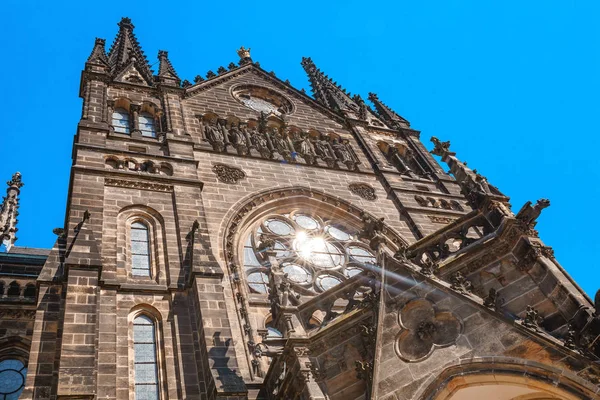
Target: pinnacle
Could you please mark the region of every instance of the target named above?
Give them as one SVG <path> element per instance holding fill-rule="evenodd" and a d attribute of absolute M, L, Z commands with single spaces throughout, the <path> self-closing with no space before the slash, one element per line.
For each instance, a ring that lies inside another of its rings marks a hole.
<path fill-rule="evenodd" d="M 106 40 L 101 38 L 96 38 L 94 46 L 92 51 L 86 62 L 89 63 L 104 64 L 102 65 L 108 66 L 108 59 L 106 55 L 105 48 L 105 44 Z"/>
<path fill-rule="evenodd" d="M 118 23 L 119 31 L 107 55 L 112 74 L 116 75 L 122 71 L 126 66 L 133 62 L 141 74 L 145 77 L 148 82 L 152 82 L 152 72 L 147 59 L 133 31 L 134 27 L 129 18 L 125 17 Z"/>
<path fill-rule="evenodd" d="M 177 80 L 181 80 L 180 79 L 168 57 L 168 52 L 164 50 L 159 50 L 158 54 L 159 64 L 159 69 L 158 76 L 165 78 L 172 78 Z"/>

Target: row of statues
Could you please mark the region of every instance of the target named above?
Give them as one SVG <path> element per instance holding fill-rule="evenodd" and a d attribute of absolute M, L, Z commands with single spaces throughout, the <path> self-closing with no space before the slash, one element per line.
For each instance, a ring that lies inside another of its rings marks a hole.
<path fill-rule="evenodd" d="M 216 152 L 225 152 L 229 146 L 235 149 L 239 155 L 248 155 L 253 150 L 257 151 L 261 157 L 268 159 L 275 159 L 278 153 L 285 162 L 300 162 L 299 157 L 308 165 L 319 165 L 319 160 L 332 168 L 338 168 L 340 164 L 344 164 L 349 170 L 356 170 L 359 162 L 351 147 L 348 140 L 324 135 L 314 136 L 305 131 L 292 131 L 275 126 L 268 127 L 266 123 L 252 126 L 242 122 L 229 122 L 223 119 L 211 119 L 204 122 L 201 128 L 203 139 L 209 143 Z"/>

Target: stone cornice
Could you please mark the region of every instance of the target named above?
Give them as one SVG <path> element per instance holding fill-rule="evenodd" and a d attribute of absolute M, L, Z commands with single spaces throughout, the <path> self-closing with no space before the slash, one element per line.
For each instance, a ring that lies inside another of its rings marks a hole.
<path fill-rule="evenodd" d="M 142 153 L 120 149 L 116 149 L 105 147 L 86 144 L 75 144 L 74 147 L 101 153 L 113 155 L 129 155 L 133 157 L 141 158 L 145 158 L 169 161 L 169 162 L 184 163 L 192 163 L 197 166 L 198 165 L 198 161 L 194 159 L 175 157 L 160 155 L 153 154 L 149 153 Z"/>
<path fill-rule="evenodd" d="M 126 181 L 138 181 L 150 184 L 157 183 L 154 181 L 159 181 L 168 184 L 175 186 L 189 186 L 202 188 L 204 184 L 198 180 L 170 177 L 158 175 L 152 175 L 144 176 L 133 172 L 113 170 L 108 170 L 101 168 L 78 166 L 76 165 L 71 168 L 73 172 L 87 173 L 111 177 L 115 179 L 121 178 Z"/>

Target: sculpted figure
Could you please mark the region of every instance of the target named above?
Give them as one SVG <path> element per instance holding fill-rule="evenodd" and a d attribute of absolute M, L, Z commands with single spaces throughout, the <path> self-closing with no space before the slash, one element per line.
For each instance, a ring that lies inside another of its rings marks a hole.
<path fill-rule="evenodd" d="M 339 160 L 347 166 L 349 170 L 355 170 L 357 164 L 352 155 L 351 151 L 349 147 L 349 141 L 345 138 L 341 143 L 339 139 L 335 138 L 332 143 L 332 147 L 334 151 Z"/>
<path fill-rule="evenodd" d="M 269 148 L 268 142 L 266 137 L 255 128 L 257 127 L 252 127 L 249 134 L 250 137 L 251 145 L 255 147 L 262 157 L 269 159 L 273 158 L 272 157 L 272 152 Z"/>
<path fill-rule="evenodd" d="M 292 158 L 291 151 L 286 137 L 284 137 L 277 127 L 272 127 L 270 131 L 273 145 L 277 151 L 286 161 L 291 162 Z"/>
<path fill-rule="evenodd" d="M 319 138 L 318 138 L 313 142 L 313 146 L 318 157 L 319 157 L 330 167 L 335 167 L 335 161 L 334 156 L 329 144 L 323 135 L 321 134 Z"/>
<path fill-rule="evenodd" d="M 225 145 L 224 141 L 224 137 L 221 131 L 217 125 L 216 120 L 209 120 L 207 125 L 206 123 L 204 128 L 205 132 L 204 132 L 206 140 L 211 144 L 214 150 L 220 152 L 224 151 Z"/>
<path fill-rule="evenodd" d="M 316 164 L 316 155 L 311 142 L 309 136 L 308 132 L 301 132 L 299 137 L 295 144 L 297 152 L 304 158 L 307 164 Z"/>
<path fill-rule="evenodd" d="M 229 133 L 229 137 L 230 141 L 235 147 L 239 155 L 248 155 L 248 147 L 245 136 L 243 132 L 239 127 L 239 126 L 232 122 L 230 126 Z"/>

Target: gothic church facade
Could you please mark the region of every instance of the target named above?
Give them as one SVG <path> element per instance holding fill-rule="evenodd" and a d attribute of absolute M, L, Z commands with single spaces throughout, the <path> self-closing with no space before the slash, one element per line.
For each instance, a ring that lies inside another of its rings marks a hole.
<path fill-rule="evenodd" d="M 428 153 L 419 132 L 372 93 L 369 106 L 360 96 L 352 96 L 316 67 L 310 58 L 301 59 L 313 90 L 313 98 L 262 69 L 245 48 L 238 49 L 239 61 L 190 81 L 180 79 L 165 50 L 158 53 L 158 73 L 153 73 L 128 18 L 122 18 L 116 38 L 107 53 L 104 39 L 97 39 L 81 76 L 82 113 L 75 136 L 65 226 L 55 230 L 58 239 L 51 250 L 15 247 L 18 200 L 23 184 L 19 173 L 12 177 L 0 213 L 0 238 L 8 251 L 0 253 L 0 399 L 321 399 L 341 400 L 352 399 L 587 399 L 600 398 L 600 299 L 589 299 L 554 258 L 552 249 L 540 241 L 534 225 L 548 201 L 526 204 L 514 214 L 505 194 L 461 161 L 446 142 L 433 138 L 434 150 Z M 445 172 L 433 155 L 439 156 L 450 172 Z"/>

